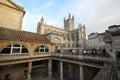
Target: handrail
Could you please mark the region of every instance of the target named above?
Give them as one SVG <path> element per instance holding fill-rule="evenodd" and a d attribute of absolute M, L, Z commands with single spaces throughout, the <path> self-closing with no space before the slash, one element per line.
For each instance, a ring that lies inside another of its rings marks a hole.
<path fill-rule="evenodd" d="M 75 54 L 64 54 L 60 53 L 62 54 L 56 53 L 53 54 L 49 53 L 36 53 L 32 54 L 28 53 L 23 53 L 21 54 L 0 54 L 0 60 L 3 59 L 10 59 L 14 58 L 12 59 L 17 58 L 15 59 L 19 58 L 23 59 L 21 58 L 31 58 L 40 57 L 44 57 L 48 56 L 49 58 L 49 56 L 58 57 L 64 57 L 74 59 L 84 59 L 85 60 L 86 59 L 97 60 L 101 61 L 100 60 L 104 61 L 108 60 L 107 61 L 112 59 L 110 57 L 95 55 L 89 55 Z"/>
<path fill-rule="evenodd" d="M 50 56 L 50 54 L 48 53 L 42 53 L 30 55 L 29 53 L 23 53 L 21 54 L 0 54 L 0 61 L 8 60 L 19 59 L 32 58 L 43 57 Z"/>
<path fill-rule="evenodd" d="M 6 58 L 15 57 L 28 56 L 30 55 L 28 53 L 24 53 L 20 54 L 16 53 L 17 54 L 0 54 L 0 58 Z"/>
<path fill-rule="evenodd" d="M 104 61 L 113 60 L 109 57 L 102 56 L 96 55 L 86 55 L 78 54 L 80 55 L 76 54 L 77 55 L 73 54 L 52 54 L 52 56 L 61 57 L 71 58 L 80 59 L 87 59 L 98 60 L 102 60 Z"/>

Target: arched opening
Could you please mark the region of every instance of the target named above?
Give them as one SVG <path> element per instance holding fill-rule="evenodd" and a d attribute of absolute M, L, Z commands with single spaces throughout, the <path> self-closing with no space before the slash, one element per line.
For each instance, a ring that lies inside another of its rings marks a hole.
<path fill-rule="evenodd" d="M 20 53 L 18 54 L 24 53 L 28 53 L 28 49 L 24 46 L 19 44 L 11 44 L 13 45 L 9 45 L 4 48 L 0 51 L 0 54 L 13 54 Z"/>
<path fill-rule="evenodd" d="M 42 53 L 49 52 L 48 48 L 44 46 L 38 46 L 35 50 L 34 52 L 37 53 Z"/>
<path fill-rule="evenodd" d="M 71 35 L 72 40 L 74 41 L 74 38 L 75 34 L 73 32 Z"/>

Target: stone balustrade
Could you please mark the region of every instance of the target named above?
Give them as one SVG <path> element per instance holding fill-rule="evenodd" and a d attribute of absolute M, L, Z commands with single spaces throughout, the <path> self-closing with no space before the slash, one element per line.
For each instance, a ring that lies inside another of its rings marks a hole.
<path fill-rule="evenodd" d="M 0 54 L 0 59 L 3 58 L 11 58 L 18 57 L 29 56 L 29 54 L 27 53 L 23 53 L 25 54 Z"/>
<path fill-rule="evenodd" d="M 32 55 L 31 55 L 28 53 L 24 53 L 20 54 L 0 54 L 0 61 L 10 60 L 21 59 L 31 58 L 44 57 L 50 56 L 50 54 L 48 53 L 35 53 Z"/>
<path fill-rule="evenodd" d="M 52 54 L 48 53 L 34 53 L 33 56 L 39 56 L 37 57 L 44 56 L 50 56 Z"/>
<path fill-rule="evenodd" d="M 100 61 L 106 61 L 113 60 L 109 57 L 96 55 L 84 55 L 78 54 L 80 55 L 76 54 L 78 55 L 72 54 L 52 54 L 52 56 L 58 57 L 62 57 L 74 59 L 77 59 L 86 60 L 84 59 L 88 60 L 86 59 L 95 60 L 100 60 L 98 61 L 102 60 Z"/>
<path fill-rule="evenodd" d="M 95 60 L 93 61 L 97 60 L 102 61 L 107 61 L 112 59 L 110 57 L 95 55 L 84 55 L 78 54 L 80 55 L 76 54 L 61 54 L 63 53 L 60 54 L 56 53 L 52 54 L 48 53 L 35 53 L 32 55 L 31 55 L 28 53 L 25 53 L 21 54 L 0 54 L 0 61 L 3 60 L 9 59 L 7 60 L 12 59 L 18 59 L 31 58 L 43 57 L 47 57 L 51 56 L 56 57 L 67 58 L 72 59 L 85 60 Z"/>

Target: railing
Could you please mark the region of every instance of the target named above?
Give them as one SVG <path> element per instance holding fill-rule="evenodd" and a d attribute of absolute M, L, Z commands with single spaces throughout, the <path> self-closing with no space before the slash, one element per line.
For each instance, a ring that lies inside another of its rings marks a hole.
<path fill-rule="evenodd" d="M 51 54 L 49 53 L 35 53 L 34 52 L 33 57 L 42 57 L 47 56 L 51 56 Z"/>
<path fill-rule="evenodd" d="M 18 59 L 31 58 L 45 57 L 53 56 L 54 57 L 67 58 L 72 59 L 85 60 L 89 60 L 87 59 L 92 60 L 99 60 L 100 62 L 100 60 L 104 61 L 113 60 L 109 57 L 97 55 L 89 55 L 75 54 L 64 54 L 60 53 L 62 54 L 56 53 L 52 54 L 48 53 L 34 53 L 30 55 L 30 53 L 23 53 L 21 54 L 0 54 L 0 61 L 14 59 Z"/>
<path fill-rule="evenodd" d="M 60 54 L 56 53 L 58 54 L 53 54 L 51 55 L 56 57 L 60 57 L 64 58 L 62 57 L 67 58 L 75 59 L 88 60 L 86 59 L 95 60 L 100 60 L 104 61 L 113 60 L 109 57 L 96 55 L 89 55 L 75 54 Z"/>
<path fill-rule="evenodd" d="M 0 59 L 3 58 L 9 58 L 20 57 L 29 56 L 29 54 L 28 53 L 24 53 L 22 54 L 0 54 Z"/>
<path fill-rule="evenodd" d="M 24 53 L 20 54 L 0 54 L 0 61 L 8 60 L 12 60 L 21 59 L 31 58 L 44 57 L 50 56 L 50 54 L 48 53 L 35 53 L 31 55 L 28 53 Z"/>

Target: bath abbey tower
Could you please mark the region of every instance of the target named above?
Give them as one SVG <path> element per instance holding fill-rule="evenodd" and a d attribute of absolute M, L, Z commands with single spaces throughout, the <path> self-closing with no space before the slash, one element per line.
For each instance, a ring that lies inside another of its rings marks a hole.
<path fill-rule="evenodd" d="M 69 17 L 66 21 L 64 17 L 64 30 L 69 31 L 75 30 L 74 29 L 74 17 L 73 15 L 71 19 L 71 15 L 69 13 Z"/>
<path fill-rule="evenodd" d="M 53 45 L 53 53 L 54 51 L 54 50 L 58 50 L 62 49 L 63 52 L 67 51 L 71 49 L 73 49 L 77 52 L 80 52 L 82 49 L 86 47 L 86 34 L 85 25 L 78 24 L 78 28 L 76 29 L 75 30 L 74 21 L 74 16 L 71 16 L 71 14 L 69 14 L 68 19 L 65 19 L 64 17 L 64 29 L 62 29 L 52 25 L 45 24 L 45 22 L 43 16 L 39 22 L 38 21 L 37 29 L 37 33 L 42 34 L 44 34 Z"/>

